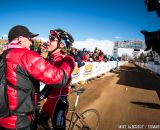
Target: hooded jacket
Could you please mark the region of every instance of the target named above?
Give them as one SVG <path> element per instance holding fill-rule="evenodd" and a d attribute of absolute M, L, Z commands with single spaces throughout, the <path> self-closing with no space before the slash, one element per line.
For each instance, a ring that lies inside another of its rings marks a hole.
<path fill-rule="evenodd" d="M 73 58 L 68 56 L 64 58 L 63 62 L 58 69 L 57 67 L 56 67 L 52 65 L 48 62 L 43 59 L 38 53 L 31 51 L 24 47 L 20 45 L 15 44 L 10 47 L 15 49 L 10 50 L 8 54 L 6 56 L 6 77 L 8 82 L 14 86 L 18 88 L 16 89 L 14 88 L 9 85 L 8 84 L 7 91 L 7 95 L 8 97 L 10 110 L 14 112 L 16 114 L 12 114 L 8 117 L 2 118 L 0 118 L 0 126 L 7 128 L 13 129 L 26 127 L 27 126 L 31 123 L 30 112 L 34 110 L 33 93 L 32 95 L 34 88 L 32 79 L 35 79 L 45 83 L 49 85 L 48 87 L 64 87 L 68 80 L 74 68 L 74 60 Z"/>

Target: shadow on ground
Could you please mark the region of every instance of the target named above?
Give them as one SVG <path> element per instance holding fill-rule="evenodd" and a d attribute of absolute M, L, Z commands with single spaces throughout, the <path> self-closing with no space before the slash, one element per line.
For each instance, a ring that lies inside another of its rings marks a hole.
<path fill-rule="evenodd" d="M 160 100 L 160 80 L 155 76 L 156 75 L 147 70 L 139 67 L 135 65 L 131 64 L 127 66 L 122 66 L 117 70 L 113 71 L 115 72 L 112 72 L 118 74 L 119 80 L 118 79 L 117 84 L 124 85 L 128 86 L 129 87 L 139 88 L 149 90 L 154 90 L 156 91 L 159 98 Z"/>
<path fill-rule="evenodd" d="M 160 105 L 158 104 L 153 103 L 141 102 L 137 102 L 133 101 L 130 103 L 138 105 L 142 107 L 154 109 L 160 109 Z"/>

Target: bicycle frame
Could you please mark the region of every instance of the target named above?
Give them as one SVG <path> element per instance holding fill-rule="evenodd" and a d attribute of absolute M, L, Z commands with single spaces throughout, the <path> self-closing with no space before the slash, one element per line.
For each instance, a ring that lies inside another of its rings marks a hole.
<path fill-rule="evenodd" d="M 73 121 L 75 116 L 79 119 L 80 119 L 80 121 L 84 126 L 88 126 L 86 122 L 84 121 L 82 115 L 81 117 L 80 113 L 76 112 L 76 110 L 78 103 L 80 94 L 84 92 L 85 90 L 86 89 L 82 88 L 80 89 L 78 90 L 80 91 L 75 91 L 77 96 L 76 95 L 76 99 L 72 110 L 70 110 L 71 114 L 71 119 L 69 125 L 69 130 L 73 130 L 73 128 L 76 122 Z"/>
<path fill-rule="evenodd" d="M 74 125 L 74 123 L 72 124 L 74 117 L 76 113 L 76 109 L 78 104 L 80 94 L 77 94 L 77 96 L 75 102 L 75 103 L 72 110 L 69 111 L 73 114 L 71 114 L 71 118 L 69 126 L 69 130 L 72 130 Z"/>

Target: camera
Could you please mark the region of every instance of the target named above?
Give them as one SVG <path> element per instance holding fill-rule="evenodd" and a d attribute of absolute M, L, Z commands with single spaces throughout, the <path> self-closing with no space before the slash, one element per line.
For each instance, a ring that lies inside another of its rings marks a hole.
<path fill-rule="evenodd" d="M 160 17 L 160 0 L 145 0 L 145 4 L 148 11 L 148 12 L 155 11 L 156 11 L 158 16 Z"/>
<path fill-rule="evenodd" d="M 145 41 L 147 48 L 144 50 L 147 51 L 151 49 L 160 55 L 160 30 L 151 32 L 145 31 L 147 30 L 143 30 L 140 32 L 144 35 Z M 160 17 L 160 0 L 144 0 L 146 7 L 148 12 L 155 11 L 156 11 L 158 16 Z"/>
<path fill-rule="evenodd" d="M 153 50 L 151 51 L 154 51 L 160 55 L 160 30 L 151 32 L 145 31 L 147 30 L 143 30 L 140 32 L 144 35 L 145 41 L 147 48 L 144 50 L 147 51 L 151 49 Z"/>

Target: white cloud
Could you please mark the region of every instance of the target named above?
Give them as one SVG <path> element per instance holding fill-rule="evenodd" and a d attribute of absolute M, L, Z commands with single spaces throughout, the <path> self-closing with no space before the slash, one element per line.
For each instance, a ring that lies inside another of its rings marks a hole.
<path fill-rule="evenodd" d="M 35 38 L 44 42 L 46 42 L 48 39 L 49 38 L 41 37 L 37 37 Z"/>
<path fill-rule="evenodd" d="M 76 49 L 81 49 L 85 48 L 91 51 L 94 51 L 95 47 L 97 47 L 102 50 L 105 54 L 113 55 L 113 52 L 114 42 L 109 40 L 98 40 L 90 38 L 88 39 L 87 39 L 84 41 L 75 41 L 73 45 L 73 47 L 78 48 Z"/>
<path fill-rule="evenodd" d="M 116 39 L 120 39 L 122 37 L 118 36 L 113 37 Z"/>

